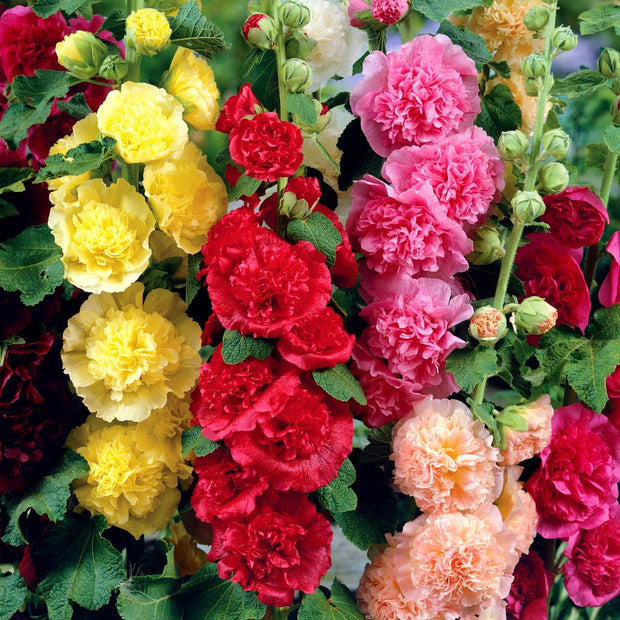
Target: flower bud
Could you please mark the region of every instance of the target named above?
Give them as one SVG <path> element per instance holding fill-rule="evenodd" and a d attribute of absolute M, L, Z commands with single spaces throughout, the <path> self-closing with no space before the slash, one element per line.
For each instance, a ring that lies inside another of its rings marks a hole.
<path fill-rule="evenodd" d="M 119 82 L 126 76 L 128 69 L 128 62 L 118 55 L 110 55 L 105 57 L 99 69 L 99 74 L 103 79 L 107 79 Z"/>
<path fill-rule="evenodd" d="M 280 6 L 280 14 L 283 24 L 291 28 L 301 28 L 309 23 L 311 15 L 310 14 L 310 10 L 304 5 L 294 0 L 288 0 Z"/>
<path fill-rule="evenodd" d="M 570 136 L 560 128 L 556 128 L 545 132 L 542 137 L 542 144 L 544 149 L 549 155 L 558 159 L 563 159 L 567 155 L 571 142 Z"/>
<path fill-rule="evenodd" d="M 254 13 L 248 17 L 242 28 L 242 33 L 247 42 L 252 46 L 262 50 L 268 50 L 273 47 L 277 34 L 276 26 L 272 18 L 262 13 Z"/>
<path fill-rule="evenodd" d="M 569 180 L 569 173 L 565 166 L 559 162 L 550 162 L 544 165 L 543 165 L 539 172 L 539 180 L 544 191 L 549 194 L 554 194 L 562 192 L 568 186 Z"/>
<path fill-rule="evenodd" d="M 488 265 L 503 257 L 505 252 L 504 251 L 499 233 L 494 225 L 491 221 L 488 221 L 481 226 L 473 231 L 470 235 L 474 245 L 474 249 L 466 258 L 472 264 L 480 266 L 484 265 Z"/>
<path fill-rule="evenodd" d="M 539 93 L 540 86 L 534 78 L 524 78 L 524 89 L 527 96 L 533 97 L 537 97 Z"/>
<path fill-rule="evenodd" d="M 126 18 L 126 35 L 125 39 L 129 47 L 135 49 L 139 54 L 152 56 L 166 48 L 169 44 L 169 42 L 172 31 L 168 21 L 164 13 L 151 8 L 144 8 L 133 12 Z"/>
<path fill-rule="evenodd" d="M 522 132 L 518 130 L 513 130 L 511 131 L 502 132 L 499 139 L 498 146 L 498 150 L 503 160 L 510 161 L 517 160 L 524 156 L 527 151 L 529 145 L 529 141 L 526 135 Z"/>
<path fill-rule="evenodd" d="M 297 29 L 287 36 L 285 46 L 287 58 L 295 58 L 306 59 L 316 47 L 315 43 L 305 34 Z"/>
<path fill-rule="evenodd" d="M 513 209 L 514 216 L 525 224 L 531 223 L 544 214 L 546 208 L 544 202 L 537 191 L 518 191 L 510 202 Z"/>
<path fill-rule="evenodd" d="M 292 114 L 292 120 L 302 131 L 309 134 L 316 133 L 320 133 L 325 127 L 328 124 L 331 117 L 331 112 L 327 106 L 323 106 L 318 100 L 313 99 L 313 102 L 318 120 L 312 125 L 305 124 L 296 114 Z"/>
<path fill-rule="evenodd" d="M 106 45 L 93 34 L 90 32 L 81 30 L 65 36 L 63 40 L 58 42 L 55 49 L 59 64 L 66 68 L 71 74 L 80 79 L 89 79 L 98 73 L 101 64 L 108 53 Z"/>
<path fill-rule="evenodd" d="M 311 67 L 305 62 L 297 58 L 291 58 L 286 61 L 283 66 L 283 73 L 284 77 L 283 81 L 286 87 L 292 92 L 303 92 L 312 82 L 313 77 Z"/>
<path fill-rule="evenodd" d="M 578 37 L 569 26 L 561 26 L 554 29 L 552 37 L 552 43 L 558 50 L 569 51 L 575 48 L 578 42 Z"/>
<path fill-rule="evenodd" d="M 543 55 L 534 53 L 524 58 L 522 62 L 522 70 L 525 78 L 543 78 L 549 70 L 549 62 Z"/>
<path fill-rule="evenodd" d="M 546 7 L 539 6 L 535 6 L 527 12 L 524 18 L 524 23 L 527 29 L 534 32 L 542 30 L 546 25 L 548 21 L 550 13 Z"/>
<path fill-rule="evenodd" d="M 597 61 L 597 69 L 605 78 L 614 79 L 620 77 L 620 53 L 616 50 L 612 48 L 605 48 L 601 53 Z"/>
<path fill-rule="evenodd" d="M 519 304 L 506 306 L 505 310 L 514 312 L 510 319 L 513 326 L 516 332 L 528 335 L 541 335 L 547 332 L 555 326 L 558 315 L 557 310 L 542 298 L 537 296 L 533 296 L 525 299 Z"/>
<path fill-rule="evenodd" d="M 308 216 L 310 209 L 308 202 L 304 199 L 298 199 L 296 193 L 289 191 L 285 191 L 280 202 L 279 209 L 280 214 L 285 216 L 290 219 L 303 219 Z"/>
<path fill-rule="evenodd" d="M 482 342 L 492 343 L 496 342 L 505 336 L 507 332 L 507 328 L 506 319 L 503 313 L 499 310 L 490 306 L 483 306 L 475 311 L 470 321 L 469 328 L 469 334 L 474 338 Z"/>

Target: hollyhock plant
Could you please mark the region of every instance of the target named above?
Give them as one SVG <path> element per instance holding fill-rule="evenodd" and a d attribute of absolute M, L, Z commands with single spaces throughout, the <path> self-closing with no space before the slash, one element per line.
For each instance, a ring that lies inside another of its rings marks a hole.
<path fill-rule="evenodd" d="M 612 234 L 607 244 L 606 249 L 611 257 L 611 262 L 609 271 L 602 283 L 599 290 L 599 301 L 604 307 L 609 307 L 616 303 L 620 303 L 620 230 Z"/>
<path fill-rule="evenodd" d="M 506 610 L 507 620 L 546 620 L 548 616 L 547 607 L 547 599 L 553 580 L 552 574 L 544 567 L 544 563 L 535 551 L 531 550 L 527 555 L 522 555 L 514 571 L 514 579 L 507 599 L 507 606 Z"/>

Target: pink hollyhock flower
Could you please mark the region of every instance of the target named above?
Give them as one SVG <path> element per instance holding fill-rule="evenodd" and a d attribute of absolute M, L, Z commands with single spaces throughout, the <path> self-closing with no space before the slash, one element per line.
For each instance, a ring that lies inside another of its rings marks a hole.
<path fill-rule="evenodd" d="M 507 606 L 506 610 L 507 620 L 547 620 L 548 616 L 547 609 L 547 597 L 553 581 L 553 575 L 545 569 L 543 561 L 534 551 L 530 551 L 528 555 L 522 555 L 514 571 L 514 579 L 507 599 Z"/>
<path fill-rule="evenodd" d="M 610 507 L 617 503 L 618 493 L 617 484 L 620 480 L 620 434 L 603 415 L 597 414 L 577 403 L 556 410 L 552 422 L 552 433 L 551 442 L 540 454 L 541 462 L 540 467 L 527 482 L 527 490 L 535 499 L 539 517 L 538 532 L 546 538 L 566 538 L 574 534 L 580 529 L 593 529 L 609 518 Z"/>
<path fill-rule="evenodd" d="M 399 191 L 406 191 L 410 188 L 426 182 L 430 184 L 439 202 L 446 211 L 448 216 L 463 226 L 468 231 L 480 225 L 489 215 L 494 201 L 499 201 L 504 187 L 504 165 L 491 138 L 481 128 L 472 126 L 425 145 L 405 147 L 391 153 L 383 167 L 382 174 Z"/>
<path fill-rule="evenodd" d="M 372 0 L 371 5 L 371 10 L 373 18 L 382 23 L 389 26 L 394 24 L 401 20 L 404 15 L 409 11 L 409 0 Z"/>
<path fill-rule="evenodd" d="M 601 285 L 598 293 L 600 302 L 604 307 L 609 307 L 616 303 L 620 303 L 620 231 L 616 231 L 611 236 L 607 244 L 606 249 L 611 256 L 611 262 L 609 271 Z"/>
<path fill-rule="evenodd" d="M 540 219 L 550 225 L 550 233 L 567 246 L 573 248 L 579 248 L 597 243 L 603 234 L 605 223 L 609 221 L 609 215 L 601 199 L 585 186 L 572 186 L 557 194 L 549 195 L 542 197 L 547 209 Z"/>
<path fill-rule="evenodd" d="M 398 51 L 385 54 L 379 51 L 372 52 L 364 61 L 363 68 L 364 77 L 351 91 L 351 106 L 353 113 L 360 117 L 363 131 L 374 151 L 384 157 L 394 150 L 404 146 L 433 142 L 454 131 L 459 131 L 471 123 L 480 110 L 478 91 L 477 73 L 474 62 L 446 36 L 441 34 L 434 36 L 422 35 L 401 46 Z"/>
<path fill-rule="evenodd" d="M 606 387 L 609 400 L 610 399 L 620 399 L 620 363 L 614 371 L 606 380 Z"/>
<path fill-rule="evenodd" d="M 615 504 L 607 521 L 592 529 L 578 531 L 569 538 L 564 554 L 570 560 L 563 565 L 564 583 L 571 600 L 577 605 L 583 607 L 587 606 L 596 607 L 601 606 L 620 594 L 620 508 Z"/>
<path fill-rule="evenodd" d="M 242 585 L 244 590 L 257 591 L 259 600 L 268 605 L 287 606 L 292 604 L 295 590 L 311 593 L 318 587 L 321 578 L 331 566 L 330 548 L 332 537 L 331 527 L 325 517 L 317 513 L 316 508 L 304 494 L 291 492 L 277 492 L 270 489 L 257 499 L 255 510 L 243 519 L 215 519 L 213 523 L 213 544 L 208 555 L 209 561 L 218 561 L 218 572 L 222 579 L 230 579 Z"/>
<path fill-rule="evenodd" d="M 427 398 L 415 403 L 410 414 L 396 424 L 393 430 L 393 452 L 390 458 L 395 463 L 394 482 L 401 492 L 414 497 L 419 508 L 425 512 L 450 512 L 458 510 L 472 510 L 484 503 L 493 502 L 501 492 L 503 480 L 503 471 L 497 464 L 499 450 L 491 445 L 493 438 L 482 422 L 473 419 L 472 413 L 466 405 L 454 400 Z"/>
<path fill-rule="evenodd" d="M 242 85 L 238 94 L 229 98 L 225 103 L 216 124 L 215 128 L 219 131 L 225 133 L 230 133 L 238 121 L 245 117 L 252 117 L 263 110 L 262 106 L 254 94 L 249 83 Z"/>
<path fill-rule="evenodd" d="M 457 272 L 466 270 L 469 266 L 464 256 L 473 250 L 473 244 L 459 224 L 445 216 L 445 211 L 437 200 L 430 185 L 426 183 L 404 192 L 398 192 L 381 181 L 369 175 L 365 175 L 364 180 L 355 182 L 352 191 L 353 201 L 347 220 L 347 230 L 355 246 L 364 253 L 368 267 L 380 273 L 403 271 L 414 277 L 429 274 L 442 278 L 450 277 Z"/>
<path fill-rule="evenodd" d="M 347 9 L 350 23 L 352 27 L 359 28 L 364 28 L 368 25 L 356 17 L 355 13 L 366 11 L 370 8 L 369 4 L 363 0 L 350 0 L 349 4 Z"/>
<path fill-rule="evenodd" d="M 574 254 L 558 242 L 550 233 L 531 233 L 525 237 L 531 242 L 517 250 L 515 262 L 517 267 L 516 274 L 524 283 L 527 297 L 534 296 L 541 296 L 558 311 L 557 324 L 566 324 L 584 330 L 588 323 L 591 305 L 589 291 L 579 264 Z"/>

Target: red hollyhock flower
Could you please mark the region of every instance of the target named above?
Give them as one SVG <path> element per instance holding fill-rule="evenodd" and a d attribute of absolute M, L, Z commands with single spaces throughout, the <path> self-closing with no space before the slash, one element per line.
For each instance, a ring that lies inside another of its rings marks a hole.
<path fill-rule="evenodd" d="M 295 589 L 308 593 L 314 592 L 331 564 L 330 548 L 332 537 L 330 525 L 325 517 L 317 513 L 316 509 L 304 494 L 289 492 L 283 493 L 270 490 L 258 498 L 255 510 L 242 520 L 216 519 L 213 524 L 214 541 L 207 559 L 218 562 L 218 571 L 221 578 L 235 581 L 241 584 L 245 590 L 257 591 L 259 600 L 268 605 L 283 606 L 292 605 Z"/>
<path fill-rule="evenodd" d="M 292 393 L 282 394 L 271 417 L 259 422 L 253 431 L 236 433 L 225 441 L 230 448 L 233 459 L 242 465 L 251 467 L 268 479 L 275 489 L 309 492 L 327 484 L 335 477 L 344 459 L 350 452 L 353 433 L 352 416 L 348 410 L 330 411 L 325 401 L 324 391 L 300 384 Z"/>
<path fill-rule="evenodd" d="M 212 522 L 217 516 L 221 519 L 241 518 L 254 510 L 257 496 L 268 488 L 268 482 L 254 470 L 248 467 L 243 467 L 233 460 L 228 450 L 223 447 L 204 457 L 199 457 L 194 460 L 194 468 L 198 477 L 198 481 L 192 496 L 191 503 L 197 516 L 203 521 Z"/>
<path fill-rule="evenodd" d="M 599 301 L 604 307 L 609 307 L 616 303 L 620 303 L 620 230 L 612 234 L 607 243 L 606 250 L 611 255 L 611 261 L 608 273 L 601 284 L 599 291 Z"/>
<path fill-rule="evenodd" d="M 229 98 L 224 105 L 215 127 L 218 131 L 229 134 L 241 118 L 248 117 L 252 117 L 263 110 L 262 106 L 252 91 L 249 83 L 245 83 L 240 89 L 238 94 Z"/>
<path fill-rule="evenodd" d="M 229 144 L 229 150 L 233 161 L 244 168 L 247 175 L 260 180 L 270 182 L 276 181 L 278 177 L 287 177 L 293 175 L 302 163 L 303 157 L 301 151 L 303 144 L 303 137 L 298 127 L 292 123 L 280 120 L 277 114 L 273 112 L 262 112 L 250 118 L 244 117 L 239 120 L 230 131 Z"/>
<path fill-rule="evenodd" d="M 507 620 L 547 620 L 547 598 L 553 579 L 552 574 L 544 568 L 544 564 L 540 557 L 531 549 L 527 556 L 522 555 L 514 571 L 514 579 L 507 599 Z"/>

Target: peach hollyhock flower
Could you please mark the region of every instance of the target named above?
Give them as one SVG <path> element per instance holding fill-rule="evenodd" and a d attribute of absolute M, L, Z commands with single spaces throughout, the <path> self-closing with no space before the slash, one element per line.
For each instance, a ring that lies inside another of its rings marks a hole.
<path fill-rule="evenodd" d="M 172 60 L 170 67 L 163 80 L 162 87 L 182 104 L 184 108 L 184 121 L 197 130 L 213 130 L 219 113 L 218 100 L 220 95 L 213 72 L 207 61 L 197 54 L 186 48 L 179 47 Z"/>
<path fill-rule="evenodd" d="M 113 138 L 117 141 L 116 148 L 119 155 L 128 163 L 147 163 L 166 158 L 183 148 L 188 139 L 188 128 L 183 119 L 183 106 L 171 95 L 161 88 L 145 83 L 124 82 L 120 90 L 112 90 L 97 111 L 98 127 L 102 134 Z"/>
<path fill-rule="evenodd" d="M 467 406 L 456 400 L 428 398 L 414 403 L 411 414 L 397 423 L 393 431 L 393 452 L 390 458 L 395 462 L 394 482 L 403 493 L 413 496 L 421 510 L 431 512 L 450 512 L 456 510 L 472 510 L 484 503 L 494 501 L 501 491 L 502 471 L 497 464 L 499 453 L 492 445 L 492 437 L 482 422 L 473 419 L 472 414 Z"/>
<path fill-rule="evenodd" d="M 85 458 L 89 466 L 89 473 L 74 482 L 74 491 L 80 506 L 95 514 L 103 514 L 110 524 L 126 530 L 137 539 L 144 534 L 152 534 L 165 527 L 177 507 L 181 497 L 177 487 L 177 477 L 160 457 L 158 442 L 150 442 L 148 449 L 139 444 L 137 425 L 107 424 L 91 415 L 85 423 L 71 432 L 67 440 L 67 445 Z"/>
<path fill-rule="evenodd" d="M 134 187 L 121 178 L 109 187 L 99 178 L 84 181 L 76 187 L 76 199 L 60 200 L 50 211 L 48 222 L 57 244 L 61 247 L 66 279 L 79 288 L 94 293 L 123 291 L 142 274 L 147 267 L 151 256 L 149 237 L 155 226 L 155 220 L 143 196 L 136 191 Z"/>
<path fill-rule="evenodd" d="M 549 396 L 545 394 L 541 396 L 533 402 L 525 405 L 506 408 L 524 417 L 528 424 L 528 431 L 517 431 L 509 427 L 505 427 L 506 447 L 502 452 L 500 463 L 504 465 L 515 465 L 541 452 L 548 445 L 551 435 L 551 422 L 554 411 Z"/>
<path fill-rule="evenodd" d="M 435 612 L 434 618 L 453 618 L 476 614 L 498 605 L 509 593 L 512 580 L 512 573 L 518 559 L 515 536 L 505 527 L 499 510 L 491 504 L 483 504 L 473 512 L 455 512 L 426 514 L 405 525 L 402 532 L 397 534 L 394 555 L 397 582 L 401 592 L 409 600 L 427 600 Z"/>
<path fill-rule="evenodd" d="M 188 142 L 180 153 L 171 158 L 145 165 L 143 178 L 145 193 L 158 221 L 159 228 L 172 237 L 180 248 L 189 254 L 196 254 L 206 242 L 208 231 L 227 212 L 227 191 L 224 182 L 215 172 L 195 144 Z"/>
<path fill-rule="evenodd" d="M 142 8 L 129 14 L 126 20 L 126 39 L 128 46 L 134 48 L 138 53 L 151 56 L 164 49 L 168 46 L 172 31 L 165 14 L 153 8 Z"/>
<path fill-rule="evenodd" d="M 82 306 L 79 313 L 71 318 L 63 335 L 63 349 L 61 354 L 65 370 L 88 409 L 107 421 L 128 420 L 138 422 L 147 418 L 152 410 L 165 407 L 170 393 L 180 398 L 192 389 L 199 375 L 201 360 L 197 352 L 200 346 L 200 327 L 185 314 L 185 304 L 179 296 L 165 289 L 155 289 L 144 298 L 144 284 L 135 283 L 122 293 L 91 295 Z"/>

